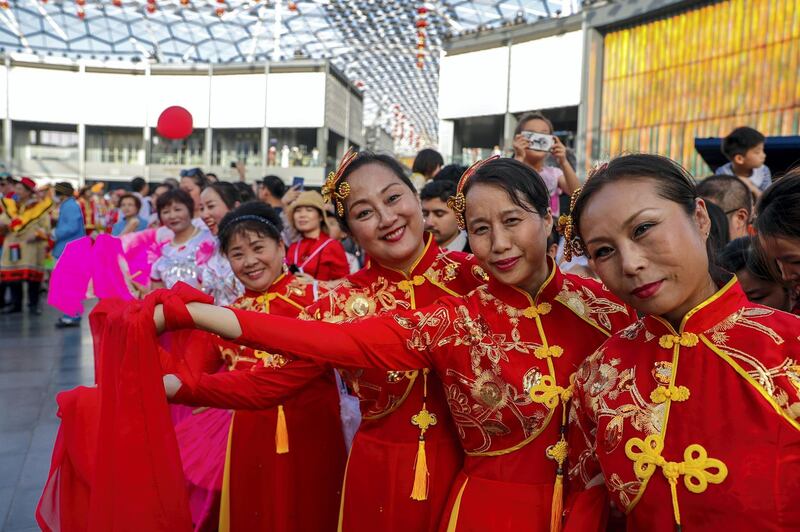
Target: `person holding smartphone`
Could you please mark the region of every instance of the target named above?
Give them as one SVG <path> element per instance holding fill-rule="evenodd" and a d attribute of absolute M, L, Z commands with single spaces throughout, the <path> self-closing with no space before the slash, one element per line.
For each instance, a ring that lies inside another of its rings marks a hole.
<path fill-rule="evenodd" d="M 513 144 L 515 159 L 533 168 L 543 179 L 550 195 L 550 206 L 553 216 L 557 217 L 560 213 L 559 198 L 561 192 L 571 195 L 580 185 L 578 178 L 572 166 L 568 161 L 566 148 L 559 138 L 553 134 L 552 122 L 539 112 L 525 113 L 520 119 L 516 128 Z M 559 167 L 547 166 L 546 161 L 549 154 L 553 155 Z M 548 136 L 552 139 L 552 143 L 545 143 L 543 136 Z"/>

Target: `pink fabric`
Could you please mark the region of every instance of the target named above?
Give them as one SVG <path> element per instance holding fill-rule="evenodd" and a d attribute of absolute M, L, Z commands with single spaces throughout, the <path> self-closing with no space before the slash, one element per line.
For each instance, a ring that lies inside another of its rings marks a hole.
<path fill-rule="evenodd" d="M 201 265 L 206 264 L 214 254 L 216 250 L 216 240 L 206 240 L 200 245 L 196 254 L 197 265 Z"/>
<path fill-rule="evenodd" d="M 559 198 L 561 191 L 558 185 L 559 178 L 563 175 L 563 171 L 557 167 L 545 166 L 539 173 L 543 180 L 548 190 L 550 197 L 550 205 L 551 211 L 554 216 L 558 216 L 560 213 L 560 209 Z"/>
<path fill-rule="evenodd" d="M 124 257 L 121 239 L 105 234 L 99 234 L 95 242 L 92 255 L 92 275 L 94 292 L 99 299 L 117 298 L 127 301 L 135 299 L 129 289 L 125 279 L 125 274 L 122 270 L 121 264 L 126 262 Z"/>
<path fill-rule="evenodd" d="M 186 417 L 175 425 L 175 431 L 186 481 L 193 524 L 196 531 L 215 530 L 218 524 L 223 472 L 228 438 L 232 415 L 230 411 L 221 409 L 209 409 Z"/>
<path fill-rule="evenodd" d="M 120 238 L 125 256 L 132 279 L 140 284 L 146 285 L 149 283 L 151 266 L 160 255 L 160 248 L 165 242 L 159 243 L 156 236 L 157 230 L 154 228 L 132 233 L 125 234 Z"/>
<path fill-rule="evenodd" d="M 50 288 L 48 292 L 48 304 L 58 309 L 69 316 L 76 316 L 83 312 L 82 302 L 85 298 L 86 293 L 92 274 L 92 268 L 86 266 L 91 263 L 92 241 L 90 237 L 83 237 L 67 244 L 51 275 L 50 282 Z"/>

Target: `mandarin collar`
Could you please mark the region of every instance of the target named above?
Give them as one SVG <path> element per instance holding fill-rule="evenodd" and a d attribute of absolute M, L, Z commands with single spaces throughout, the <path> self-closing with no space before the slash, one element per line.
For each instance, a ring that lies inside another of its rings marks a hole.
<path fill-rule="evenodd" d="M 734 275 L 728 282 L 723 285 L 711 296 L 687 312 L 681 322 L 679 329 L 675 331 L 672 325 L 665 319 L 654 315 L 647 315 L 644 319 L 649 329 L 657 331 L 664 331 L 671 334 L 681 334 L 685 332 L 701 333 L 713 327 L 739 309 L 746 306 L 750 303 L 737 279 Z"/>
<path fill-rule="evenodd" d="M 377 274 L 393 282 L 401 281 L 412 278 L 418 275 L 422 275 L 429 269 L 441 252 L 441 248 L 436 244 L 431 233 L 426 233 L 426 242 L 422 254 L 418 257 L 407 275 L 402 271 L 384 266 L 375 260 L 370 260 L 368 268 Z"/>
<path fill-rule="evenodd" d="M 265 291 L 261 292 L 255 291 L 245 288 L 244 297 L 251 298 L 257 298 L 269 293 L 279 292 L 295 278 L 291 273 L 283 273 L 278 277 L 277 277 L 269 287 Z"/>
<path fill-rule="evenodd" d="M 553 301 L 560 292 L 563 283 L 564 275 L 556 265 L 554 260 L 548 256 L 547 261 L 549 269 L 548 275 L 534 297 L 526 292 L 516 287 L 502 283 L 491 275 L 489 280 L 488 287 L 490 293 L 504 302 L 516 308 L 522 309 L 538 305 L 541 303 Z"/>

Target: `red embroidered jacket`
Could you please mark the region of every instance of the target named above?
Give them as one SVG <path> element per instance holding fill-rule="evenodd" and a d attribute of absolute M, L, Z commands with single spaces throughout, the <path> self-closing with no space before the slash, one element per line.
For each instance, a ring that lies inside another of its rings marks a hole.
<path fill-rule="evenodd" d="M 454 530 L 469 526 L 482 529 L 506 529 L 535 530 L 549 527 L 552 495 L 556 468 L 548 449 L 558 443 L 570 375 L 612 332 L 626 327 L 636 316 L 596 281 L 561 273 L 551 261 L 551 274 L 535 298 L 494 280 L 463 298 L 446 297 L 423 309 L 397 311 L 371 319 L 335 326 L 321 323 L 312 328 L 301 323 L 236 311 L 244 333 L 237 341 L 317 360 L 327 360 L 344 365 L 408 370 L 431 366 L 442 380 L 446 399 L 467 459 L 460 480 L 453 488 L 444 522 Z M 419 426 L 434 427 L 442 420 L 441 412 L 422 411 L 413 420 Z M 494 511 L 486 512 L 487 503 Z"/>
<path fill-rule="evenodd" d="M 575 428 L 590 445 L 574 462 L 570 475 L 586 483 L 602 471 L 612 499 L 627 516 L 629 530 L 672 530 L 676 522 L 691 530 L 800 530 L 800 506 L 795 498 L 800 488 L 800 364 L 800 321 L 799 317 L 749 302 L 735 278 L 709 299 L 687 313 L 677 331 L 660 317 L 648 316 L 613 336 L 583 364 L 576 378 Z"/>

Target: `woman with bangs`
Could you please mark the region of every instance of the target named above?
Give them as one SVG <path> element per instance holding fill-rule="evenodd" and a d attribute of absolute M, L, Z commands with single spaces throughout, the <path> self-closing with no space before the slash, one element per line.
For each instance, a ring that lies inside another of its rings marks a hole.
<path fill-rule="evenodd" d="M 570 377 L 581 362 L 615 331 L 630 325 L 634 313 L 595 281 L 560 272 L 548 255 L 546 243 L 553 224 L 547 190 L 535 171 L 515 160 L 494 158 L 474 166 L 462 178 L 451 206 L 458 212 L 480 267 L 489 273 L 488 282 L 464 296 L 449 294 L 423 308 L 394 308 L 369 319 L 335 324 L 293 321 L 191 302 L 186 306 L 196 326 L 258 348 L 344 366 L 390 369 L 400 376 L 417 371 L 423 378 L 423 407 L 409 421 L 419 432 L 416 462 L 417 479 L 424 485 L 437 471 L 429 466 L 428 439 L 447 419 L 444 412 L 430 408 L 433 393 L 443 394 L 454 423 L 464 462 L 452 486 L 438 529 L 450 531 L 481 530 L 558 530 L 561 524 L 567 449 L 566 407 L 571 395 Z M 375 217 L 374 204 L 349 203 L 347 221 Z M 405 226 L 393 223 L 386 226 L 384 240 L 402 239 Z M 363 482 L 374 482 L 374 476 L 359 470 Z M 361 166 L 352 171 L 350 185 L 356 184 Z M 163 316 L 157 308 L 155 321 L 163 327 Z M 352 474 L 355 445 L 347 475 Z"/>
<path fill-rule="evenodd" d="M 639 154 L 620 157 L 600 167 L 574 196 L 569 234 L 573 252 L 583 253 L 607 287 L 644 317 L 611 338 L 586 361 L 576 376 L 574 433 L 590 442 L 594 452 L 578 456 L 570 471 L 577 481 L 598 484 L 604 481 L 614 505 L 627 515 L 627 529 L 660 531 L 685 528 L 703 530 L 796 530 L 800 525 L 800 510 L 794 496 L 800 486 L 800 381 L 798 317 L 749 301 L 736 278 L 715 268 L 708 252 L 710 222 L 704 201 L 697 196 L 693 180 L 678 164 L 662 156 Z M 585 530 L 585 522 L 566 521 L 571 530 Z"/>

